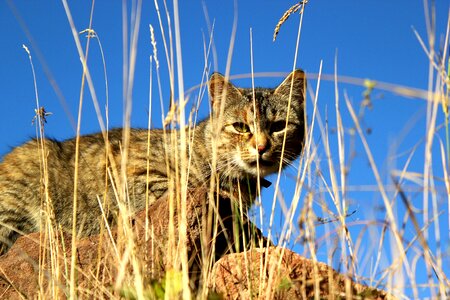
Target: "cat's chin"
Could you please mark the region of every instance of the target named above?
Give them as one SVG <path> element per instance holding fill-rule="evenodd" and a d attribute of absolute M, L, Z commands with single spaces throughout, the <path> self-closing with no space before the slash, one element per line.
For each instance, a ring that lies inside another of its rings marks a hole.
<path fill-rule="evenodd" d="M 244 169 L 245 172 L 249 175 L 256 178 L 259 177 L 259 178 L 263 178 L 278 171 L 278 166 L 274 165 L 275 164 L 261 163 L 258 164 L 256 162 L 249 164 L 247 163 L 245 168 Z"/>

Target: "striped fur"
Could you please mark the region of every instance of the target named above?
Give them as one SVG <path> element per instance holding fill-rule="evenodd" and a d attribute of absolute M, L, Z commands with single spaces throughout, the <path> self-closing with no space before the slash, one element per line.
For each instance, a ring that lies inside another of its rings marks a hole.
<path fill-rule="evenodd" d="M 125 172 L 121 172 L 123 152 L 122 141 L 123 129 L 115 129 L 108 132 L 108 144 L 102 133 L 80 136 L 79 147 L 77 203 L 77 222 L 81 236 L 98 233 L 101 222 L 101 211 L 98 200 L 102 201 L 111 223 L 118 215 L 118 199 L 125 200 L 132 212 L 144 209 L 147 198 L 150 203 L 181 183 L 176 183 L 182 168 L 188 169 L 188 186 L 210 185 L 210 179 L 217 179 L 220 190 L 231 197 L 243 197 L 245 207 L 250 206 L 256 194 L 257 177 L 263 177 L 278 170 L 280 161 L 285 167 L 301 154 L 304 137 L 304 93 L 306 81 L 304 73 L 298 69 L 292 73 L 275 89 L 238 89 L 218 73 L 212 75 L 209 86 L 213 110 L 212 115 L 192 128 L 186 128 L 186 135 L 194 138 L 186 142 L 188 161 L 183 163 L 179 160 L 181 140 L 179 131 L 131 129 L 129 147 Z M 60 141 L 46 139 L 44 148 L 48 169 L 48 185 L 45 189 L 41 153 L 36 139 L 14 149 L 0 162 L 0 253 L 4 253 L 21 234 L 40 230 L 41 221 L 44 216 L 46 203 L 51 203 L 55 221 L 65 230 L 71 230 L 73 209 L 76 139 Z M 126 199 L 122 199 L 120 179 L 122 173 L 126 173 Z M 286 141 L 283 158 L 281 158 L 283 139 L 286 132 Z"/>

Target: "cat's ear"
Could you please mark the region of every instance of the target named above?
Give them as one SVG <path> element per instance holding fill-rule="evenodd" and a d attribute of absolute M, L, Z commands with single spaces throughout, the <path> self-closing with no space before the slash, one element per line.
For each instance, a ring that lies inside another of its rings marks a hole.
<path fill-rule="evenodd" d="M 229 99 L 238 97 L 242 95 L 238 89 L 221 74 L 216 72 L 211 75 L 209 82 L 209 92 L 213 108 L 216 108 L 222 101 L 222 99 Z"/>
<path fill-rule="evenodd" d="M 296 69 L 288 75 L 280 85 L 275 89 L 274 94 L 278 94 L 287 97 L 291 96 L 292 101 L 297 101 L 302 103 L 304 100 L 306 89 L 306 76 L 303 70 L 299 69 Z M 291 90 L 292 87 L 292 92 Z"/>

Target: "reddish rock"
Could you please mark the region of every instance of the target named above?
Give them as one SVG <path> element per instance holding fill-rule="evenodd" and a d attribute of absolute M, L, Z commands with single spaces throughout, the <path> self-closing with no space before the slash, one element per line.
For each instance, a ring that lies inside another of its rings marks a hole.
<path fill-rule="evenodd" d="M 321 299 L 394 299 L 384 292 L 356 283 L 346 276 L 338 273 L 326 264 L 315 262 L 289 250 L 277 247 L 270 247 L 250 250 L 246 252 L 226 255 L 216 262 L 209 284 L 209 288 L 215 291 L 226 299 L 313 299 L 316 292 Z"/>
<path fill-rule="evenodd" d="M 342 295 L 344 283 L 349 283 L 349 291 L 355 295 L 365 295 L 371 299 L 384 299 L 385 293 L 377 291 L 367 294 L 366 291 L 374 291 L 354 283 L 323 264 L 315 263 L 288 250 L 272 247 L 267 250 L 254 249 L 256 245 L 267 245 L 267 241 L 256 227 L 245 218 L 242 222 L 229 199 L 220 197 L 214 205 L 210 205 L 206 190 L 199 189 L 188 192 L 186 217 L 187 233 L 186 248 L 189 260 L 191 287 L 195 289 L 204 285 L 200 270 L 209 268 L 202 264 L 202 256 L 207 258 L 213 244 L 215 249 L 213 260 L 207 260 L 213 267 L 213 271 L 206 274 L 210 278 L 207 285 L 211 293 L 217 292 L 227 299 L 248 299 L 254 296 L 258 298 L 270 295 L 269 299 L 300 299 L 313 296 L 315 285 L 314 278 L 319 278 L 318 285 L 321 295 Z M 77 293 L 80 298 L 117 298 L 121 296 L 134 297 L 133 282 L 129 280 L 135 272 L 130 258 L 133 254 L 141 273 L 145 291 L 152 297 L 167 271 L 173 269 L 173 262 L 175 255 L 169 255 L 170 251 L 176 252 L 178 237 L 178 214 L 176 210 L 174 216 L 174 242 L 169 244 L 169 221 L 168 198 L 162 197 L 150 206 L 147 215 L 144 211 L 137 214 L 132 223 L 132 232 L 125 236 L 123 230 L 113 229 L 111 235 L 116 244 L 111 243 L 110 235 L 106 232 L 101 235 L 78 239 L 76 248 L 77 280 Z M 69 294 L 71 248 L 71 234 L 54 235 L 57 240 L 50 243 L 53 247 L 51 252 L 39 246 L 40 232 L 20 237 L 10 250 L 0 258 L 0 299 L 43 298 L 67 298 Z M 253 250 L 244 253 L 230 254 L 252 248 Z M 261 273 L 261 268 L 267 260 L 267 268 Z M 213 224 L 219 224 L 214 236 Z M 280 261 L 280 251 L 285 251 Z M 313 267 L 317 265 L 317 274 Z"/>
<path fill-rule="evenodd" d="M 41 259 L 43 249 L 39 245 L 41 233 L 34 233 L 19 238 L 7 253 L 0 257 L 0 299 L 13 299 L 22 296 L 33 298 L 40 293 L 49 297 L 69 295 L 68 287 L 70 278 L 71 234 L 56 235 L 58 241 L 51 244 L 59 246 L 53 250 L 53 254 L 58 253 L 58 259 L 51 258 L 48 250 L 45 254 L 45 260 Z M 214 241 L 216 251 L 214 261 L 230 251 L 230 247 L 237 251 L 243 251 L 242 242 L 236 244 L 234 239 L 242 240 L 243 236 L 233 232 L 235 220 L 230 201 L 223 198 L 218 199 L 219 205 L 214 205 L 216 213 L 211 213 L 206 190 L 200 189 L 189 192 L 187 202 L 187 238 L 186 247 L 188 254 L 193 288 L 201 284 L 201 280 L 198 275 L 202 266 L 200 250 L 208 250 Z M 151 282 L 160 280 L 164 277 L 166 270 L 172 269 L 173 256 L 168 255 L 169 250 L 173 250 L 179 245 L 169 245 L 169 219 L 168 198 L 162 197 L 150 206 L 148 212 L 148 227 L 146 227 L 146 211 L 139 212 L 133 220 L 133 250 L 142 268 L 144 282 Z M 110 297 L 121 293 L 122 286 L 115 287 L 118 273 L 133 272 L 130 262 L 120 270 L 114 248 L 107 233 L 102 235 L 83 238 L 77 241 L 77 288 L 79 293 L 85 297 Z M 246 249 L 256 239 L 263 238 L 260 231 L 246 219 L 239 225 L 247 242 Z M 117 242 L 118 239 L 129 239 L 115 227 L 111 234 L 117 245 L 125 246 L 127 242 Z M 203 224 L 213 224 L 219 215 L 220 223 L 217 235 L 212 239 L 212 226 Z M 172 241 L 178 241 L 178 214 L 175 210 L 174 218 L 174 237 Z M 126 250 L 118 248 L 121 258 L 125 255 Z M 43 267 L 39 268 L 39 261 L 43 261 Z M 50 287 L 48 278 L 52 278 Z M 62 274 L 55 274 L 56 270 Z"/>

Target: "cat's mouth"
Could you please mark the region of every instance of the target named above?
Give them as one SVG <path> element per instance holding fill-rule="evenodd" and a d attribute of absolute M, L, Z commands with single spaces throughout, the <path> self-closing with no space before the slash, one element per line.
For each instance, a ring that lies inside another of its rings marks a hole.
<path fill-rule="evenodd" d="M 260 159 L 258 161 L 256 160 L 252 160 L 254 161 L 247 162 L 247 164 L 252 173 L 259 176 L 263 177 L 269 174 L 276 172 L 277 168 L 277 166 L 273 161 Z"/>
<path fill-rule="evenodd" d="M 257 161 L 256 160 L 249 163 L 250 166 L 256 168 L 257 168 L 258 165 L 263 167 L 272 167 L 274 165 L 272 161 L 265 160 L 259 159 L 261 160 Z"/>

